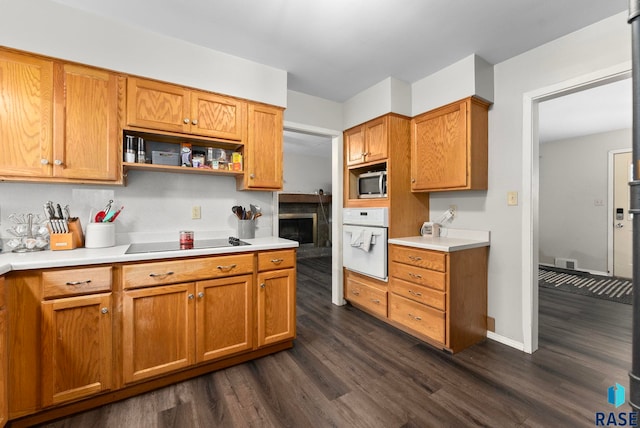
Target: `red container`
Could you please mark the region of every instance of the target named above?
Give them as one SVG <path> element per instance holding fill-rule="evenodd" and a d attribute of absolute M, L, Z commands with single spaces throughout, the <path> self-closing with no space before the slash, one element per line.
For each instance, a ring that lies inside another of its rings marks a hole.
<path fill-rule="evenodd" d="M 194 245 L 194 232 L 192 231 L 180 231 L 180 249 L 192 249 Z"/>

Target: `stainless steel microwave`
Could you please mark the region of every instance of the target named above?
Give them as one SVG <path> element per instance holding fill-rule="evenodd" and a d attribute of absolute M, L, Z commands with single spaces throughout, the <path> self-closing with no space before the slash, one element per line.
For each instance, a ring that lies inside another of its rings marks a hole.
<path fill-rule="evenodd" d="M 363 173 L 358 176 L 358 198 L 382 198 L 387 197 L 387 171 L 376 171 L 372 172 Z"/>

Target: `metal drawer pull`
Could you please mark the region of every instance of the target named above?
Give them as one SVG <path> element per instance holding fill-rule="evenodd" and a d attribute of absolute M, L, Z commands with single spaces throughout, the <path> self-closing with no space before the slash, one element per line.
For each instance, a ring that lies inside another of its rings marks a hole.
<path fill-rule="evenodd" d="M 371 299 L 371 303 L 372 302 L 376 304 L 380 304 L 380 300 L 378 299 Z"/>
<path fill-rule="evenodd" d="M 355 296 L 359 296 L 360 294 L 360 292 L 355 290 L 352 290 L 352 294 L 357 295 Z"/>
<path fill-rule="evenodd" d="M 417 279 L 421 279 L 423 277 L 419 274 L 409 273 L 409 277 L 410 276 Z"/>
<path fill-rule="evenodd" d="M 109 309 L 105 307 L 104 306 L 101 310 L 102 315 L 103 314 L 107 314 L 109 311 Z"/>
<path fill-rule="evenodd" d="M 152 277 L 157 277 L 173 275 L 175 273 L 172 271 L 168 271 L 170 272 L 162 273 L 150 273 L 149 276 Z"/>
<path fill-rule="evenodd" d="M 87 280 L 83 281 L 77 281 L 67 282 L 66 285 L 70 286 L 74 286 L 84 284 L 88 284 L 92 282 L 91 280 Z"/>
<path fill-rule="evenodd" d="M 421 297 L 422 295 L 422 293 L 411 291 L 413 290 L 408 290 L 409 293 L 417 297 Z"/>
<path fill-rule="evenodd" d="M 409 256 L 407 257 L 413 261 L 421 261 L 422 259 L 421 257 L 415 256 Z"/>
<path fill-rule="evenodd" d="M 421 321 L 422 319 L 421 317 L 415 316 L 410 313 L 407 315 L 417 321 Z"/>
<path fill-rule="evenodd" d="M 224 271 L 228 271 L 227 272 L 233 269 L 237 266 L 236 264 L 232 264 L 228 266 L 223 266 L 219 265 L 218 264 L 217 269 Z"/>
<path fill-rule="evenodd" d="M 283 262 L 285 260 L 281 258 L 278 259 L 271 259 L 271 262 L 275 264 L 279 264 Z"/>

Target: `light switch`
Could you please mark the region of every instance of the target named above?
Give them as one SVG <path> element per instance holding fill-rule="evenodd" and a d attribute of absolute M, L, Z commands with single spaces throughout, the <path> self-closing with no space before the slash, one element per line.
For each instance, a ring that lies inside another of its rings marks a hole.
<path fill-rule="evenodd" d="M 201 219 L 201 207 L 199 206 L 193 206 L 192 209 L 192 219 Z"/>
<path fill-rule="evenodd" d="M 507 205 L 510 206 L 517 206 L 518 204 L 518 192 L 516 191 L 509 191 L 507 194 Z"/>

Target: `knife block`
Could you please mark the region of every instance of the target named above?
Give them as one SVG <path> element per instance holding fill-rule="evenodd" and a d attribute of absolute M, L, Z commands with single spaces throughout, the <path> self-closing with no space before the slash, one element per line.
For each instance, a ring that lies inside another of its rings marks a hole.
<path fill-rule="evenodd" d="M 69 233 L 53 233 L 49 226 L 50 234 L 50 248 L 52 251 L 63 250 L 69 250 L 85 246 L 84 245 L 84 238 L 82 229 L 79 218 L 68 222 Z"/>

